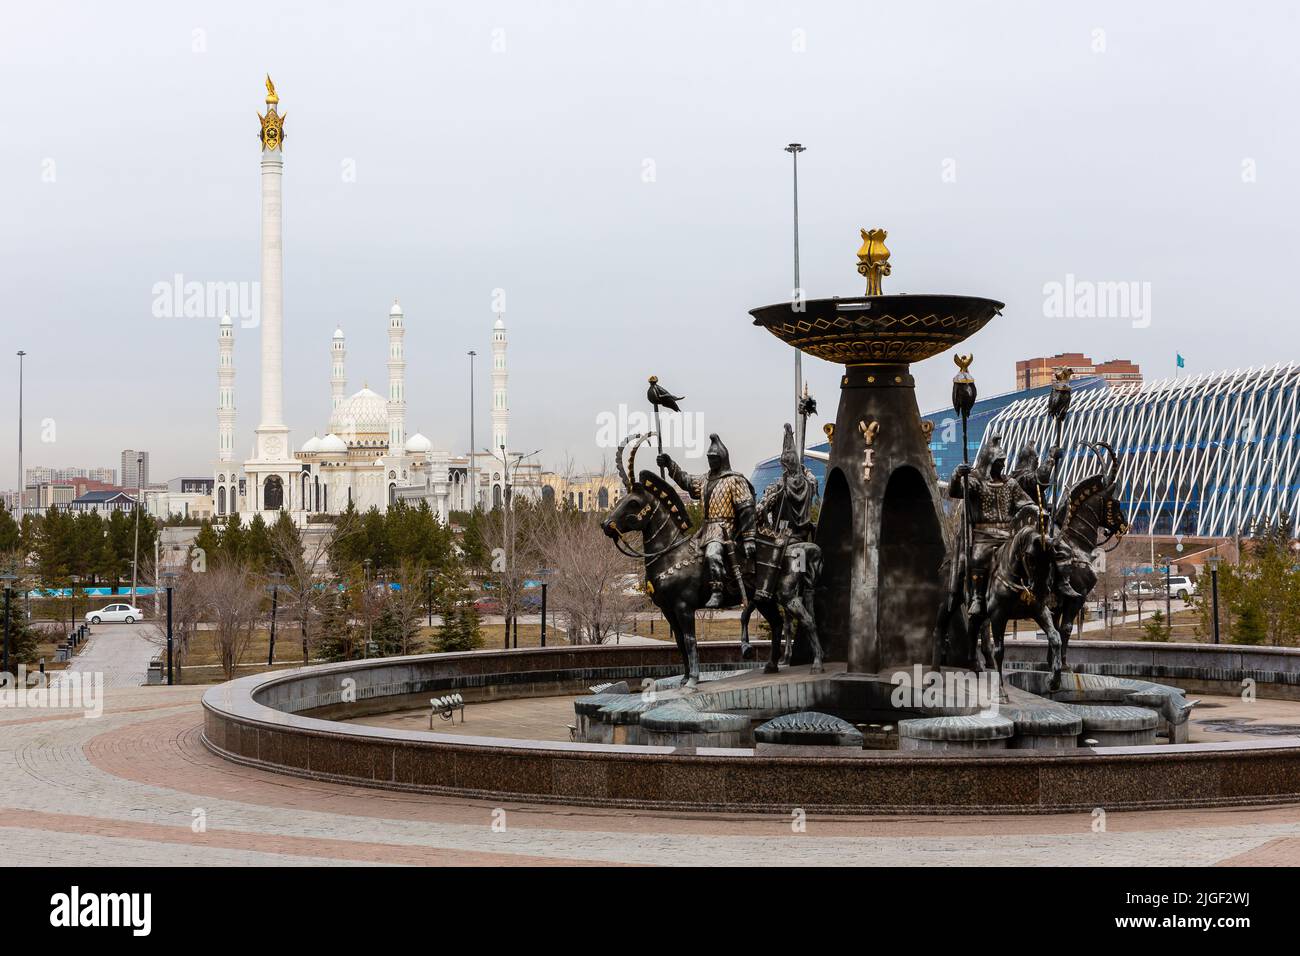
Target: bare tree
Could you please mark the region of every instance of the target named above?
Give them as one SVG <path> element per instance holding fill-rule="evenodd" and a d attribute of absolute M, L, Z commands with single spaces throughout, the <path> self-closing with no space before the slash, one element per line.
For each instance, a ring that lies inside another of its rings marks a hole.
<path fill-rule="evenodd" d="M 210 566 L 204 574 L 195 576 L 203 595 L 207 615 L 212 623 L 211 635 L 225 680 L 233 679 L 237 668 L 244 658 L 264 615 L 264 583 L 253 574 L 245 563 L 228 561 Z"/>
<path fill-rule="evenodd" d="M 537 519 L 532 529 L 532 546 L 539 554 L 549 574 L 548 596 L 558 615 L 566 620 L 570 643 L 601 643 L 627 626 L 637 608 L 643 605 L 641 595 L 630 588 L 627 583 L 641 573 L 639 563 L 619 553 L 600 529 L 601 515 L 580 512 L 565 505 L 537 510 Z"/>
<path fill-rule="evenodd" d="M 425 608 L 426 586 L 426 568 L 422 563 L 403 560 L 392 576 L 392 581 L 398 585 L 397 589 L 387 589 L 388 608 L 400 639 L 401 653 L 405 655 L 416 649 L 415 643 L 419 633 L 421 617 Z"/>

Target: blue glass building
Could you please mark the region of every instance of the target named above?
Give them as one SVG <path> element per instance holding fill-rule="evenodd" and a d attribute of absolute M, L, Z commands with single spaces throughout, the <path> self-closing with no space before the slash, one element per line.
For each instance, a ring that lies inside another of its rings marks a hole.
<path fill-rule="evenodd" d="M 1103 440 L 1113 447 L 1120 461 L 1119 494 L 1134 532 L 1147 535 L 1154 514 L 1154 534 L 1223 537 L 1246 533 L 1254 521 L 1272 522 L 1284 513 L 1290 517 L 1293 536 L 1300 533 L 1300 369 L 1295 363 L 1159 380 L 1134 388 L 1109 388 L 1073 397 L 1062 440 L 1066 452 L 1064 480 L 1067 484 L 1097 469 L 1097 459 L 1078 442 Z M 1046 398 L 1026 396 L 1004 408 L 989 427 L 1001 433 L 1009 455 L 1026 440 L 1034 439 L 1040 448 L 1054 441 L 1054 425 L 1046 415 Z"/>

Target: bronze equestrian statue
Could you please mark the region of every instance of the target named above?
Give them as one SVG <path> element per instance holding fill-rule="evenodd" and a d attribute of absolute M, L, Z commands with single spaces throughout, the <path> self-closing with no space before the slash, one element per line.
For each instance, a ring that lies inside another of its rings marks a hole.
<path fill-rule="evenodd" d="M 816 662 L 813 672 L 821 672 L 821 653 L 814 615 L 814 592 L 822 571 L 822 551 L 812 540 L 815 528 L 811 515 L 819 497 L 816 476 L 805 466 L 797 449 L 792 427 L 788 422 L 784 427 L 780 477 L 766 488 L 758 507 L 758 528 L 755 564 L 755 603 L 773 602 L 787 610 L 785 621 L 790 627 L 780 663 L 789 666 L 796 636 L 806 636 Z M 748 626 L 754 607 L 751 603 L 741 611 L 742 658 L 748 659 L 752 654 L 749 642 Z M 782 639 L 781 629 L 773 628 L 773 642 L 779 644 Z M 769 673 L 777 668 L 768 665 Z M 773 616 L 764 615 L 771 622 Z"/>
<path fill-rule="evenodd" d="M 660 453 L 657 457 L 657 465 L 668 472 L 681 489 L 687 491 L 692 499 L 702 501 L 703 524 L 697 535 L 698 542 L 703 547 L 708 566 L 710 595 L 704 607 L 708 609 L 722 608 L 724 587 L 733 583 L 739 593 L 741 606 L 748 604 L 742 570 L 736 554 L 737 545 L 741 546 L 746 561 L 752 561 L 755 553 L 755 504 L 753 488 L 747 478 L 731 468 L 728 450 L 717 434 L 712 433 L 706 455 L 710 470 L 702 475 L 688 475 L 668 454 Z"/>
<path fill-rule="evenodd" d="M 1058 530 L 1055 546 L 1057 556 L 1055 594 L 1054 622 L 1062 641 L 1062 668 L 1068 670 L 1068 645 L 1074 624 L 1089 594 L 1096 586 L 1097 576 L 1092 564 L 1092 552 L 1129 531 L 1126 516 L 1115 493 L 1118 484 L 1119 462 L 1114 450 L 1106 442 L 1084 443 L 1100 460 L 1100 471 L 1073 484 L 1054 515 Z"/>
<path fill-rule="evenodd" d="M 981 450 L 974 466 L 958 464 L 949 483 L 949 496 L 960 501 L 959 519 L 969 523 L 972 539 L 970 555 L 958 553 L 950 563 L 949 591 L 937 622 L 936 645 L 939 663 L 950 663 L 954 634 L 963 636 L 976 672 L 996 666 L 1001 678 L 1006 621 L 1016 618 L 1033 618 L 1048 636 L 1053 682 L 1060 682 L 1060 641 L 1047 608 L 1055 559 L 1044 513 L 1018 482 L 1006 474 L 1007 457 L 996 435 Z M 983 632 L 986 623 L 990 625 L 996 653 Z"/>
<path fill-rule="evenodd" d="M 690 522 L 679 494 L 669 483 L 652 471 L 643 471 L 634 479 L 637 448 L 652 436 L 631 435 L 618 448 L 617 468 L 626 492 L 602 522 L 602 529 L 624 554 L 644 559 L 649 594 L 668 622 L 684 662 L 684 686 L 691 690 L 699 684 L 699 665 L 694 613 L 717 598 L 718 606 L 743 604 L 754 576 L 733 560 L 734 574 L 726 576 L 727 544 L 735 545 L 737 538 L 748 553 L 754 544 L 754 500 L 747 480 L 730 469 L 724 444 L 715 435 L 710 450 L 710 474 L 692 479 L 670 462 L 675 479 L 700 495 L 705 503 L 705 521 L 696 535 L 690 535 Z M 772 656 L 766 669 L 775 671 L 780 655 L 781 616 L 779 598 L 772 601 L 760 600 L 755 605 L 773 628 Z M 815 653 L 814 667 L 821 666 L 821 650 L 812 627 L 810 633 Z M 638 531 L 643 538 L 640 551 L 626 539 Z M 820 554 L 815 559 L 805 555 L 804 562 L 819 570 Z M 623 461 L 624 449 L 631 443 L 626 466 Z M 799 584 L 806 589 L 806 576 Z"/>
<path fill-rule="evenodd" d="M 1052 488 L 1055 475 L 1061 468 L 1062 450 L 1059 446 L 1053 449 L 1046 460 L 1040 463 L 1035 443 L 1030 439 L 1018 452 L 1012 477 L 1043 512 L 1049 512 L 1056 503 L 1047 504 L 1049 499 L 1048 489 Z M 1056 594 L 1072 602 L 1079 601 L 1082 607 L 1082 595 L 1073 589 L 1071 568 L 1075 556 L 1057 537 L 1054 541 L 1055 566 L 1053 582 L 1053 589 Z"/>

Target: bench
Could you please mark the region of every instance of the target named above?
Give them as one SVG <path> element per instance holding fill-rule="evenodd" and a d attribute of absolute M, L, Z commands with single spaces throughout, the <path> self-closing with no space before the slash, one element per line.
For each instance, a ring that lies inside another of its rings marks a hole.
<path fill-rule="evenodd" d="M 433 729 L 434 716 L 454 722 L 455 712 L 460 711 L 462 725 L 465 721 L 463 697 L 459 694 L 453 694 L 439 698 L 430 699 L 431 708 L 429 723 L 430 729 Z"/>

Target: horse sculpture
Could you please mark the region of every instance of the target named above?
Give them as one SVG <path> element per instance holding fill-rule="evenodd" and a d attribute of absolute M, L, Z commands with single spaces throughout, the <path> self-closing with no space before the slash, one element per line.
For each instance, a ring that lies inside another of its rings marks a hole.
<path fill-rule="evenodd" d="M 1103 451 L 1107 457 L 1101 460 L 1101 473 L 1082 479 L 1074 485 L 1056 509 L 1055 521 L 1059 531 L 1056 541 L 1058 571 L 1068 563 L 1069 584 L 1078 597 L 1067 597 L 1056 588 L 1054 622 L 1062 641 L 1061 655 L 1062 669 L 1068 669 L 1068 646 L 1074 623 L 1098 580 L 1090 558 L 1094 550 L 1125 534 L 1128 529 L 1125 513 L 1115 495 L 1120 463 L 1112 447 L 1103 441 L 1084 445 L 1100 458 Z"/>
<path fill-rule="evenodd" d="M 966 647 L 971 666 L 978 673 L 996 667 L 1001 685 L 1006 623 L 1014 619 L 1032 619 L 1048 635 L 1052 688 L 1058 687 L 1062 668 L 1061 643 L 1049 609 L 1053 581 L 1054 545 L 1046 526 L 1046 516 L 1036 509 L 1027 509 L 1028 517 L 1018 517 L 1014 531 L 992 556 L 989 576 L 984 593 L 984 613 L 971 616 L 965 555 L 958 551 L 946 563 L 950 587 L 940 608 L 936 631 L 935 666 L 951 665 L 960 661 L 954 647 Z M 965 501 L 958 509 L 958 520 L 965 521 Z"/>
<path fill-rule="evenodd" d="M 988 631 L 984 630 L 982 619 L 971 621 L 971 633 L 982 635 L 982 655 L 974 654 L 976 672 L 982 671 L 985 664 L 996 665 L 1002 699 L 1006 699 L 1003 678 L 1005 627 L 1011 619 L 1031 619 L 1046 633 L 1049 649 L 1050 689 L 1059 689 L 1063 664 L 1061 639 L 1052 619 L 1049 606 L 1054 558 L 1053 542 L 1044 526 L 1044 518 L 1024 522 L 995 553 L 986 593 Z M 990 654 L 989 631 L 992 636 L 994 650 Z"/>
<path fill-rule="evenodd" d="M 699 664 L 694 613 L 708 602 L 712 590 L 704 552 L 690 535 L 690 521 L 679 495 L 664 479 L 650 471 L 643 471 L 633 480 L 637 448 L 655 434 L 627 436 L 619 445 L 616 466 L 626 492 L 600 525 L 622 553 L 645 561 L 645 574 L 652 600 L 666 618 L 683 659 L 685 687 L 693 689 L 699 684 Z M 819 549 L 814 554 L 806 551 L 789 572 L 781 576 L 773 599 L 753 604 L 770 624 L 772 635 L 771 657 L 765 669 L 769 672 L 777 671 L 782 649 L 782 608 L 801 624 L 814 652 L 813 672 L 822 670 L 822 652 L 809 604 L 805 604 L 821 562 Z M 742 603 L 743 596 L 729 584 L 723 599 L 730 607 Z M 746 632 L 742 636 L 742 656 L 753 657 Z M 639 551 L 626 537 L 639 531 L 643 546 Z M 753 570 L 745 570 L 746 590 L 752 589 Z M 626 468 L 623 461 L 624 451 L 631 442 Z"/>

